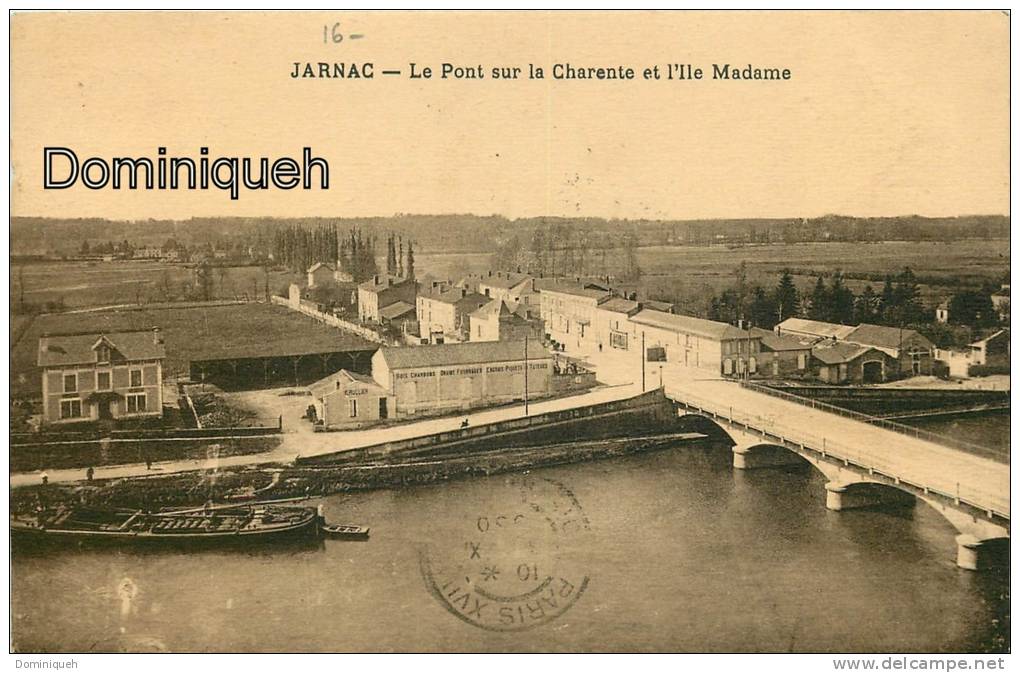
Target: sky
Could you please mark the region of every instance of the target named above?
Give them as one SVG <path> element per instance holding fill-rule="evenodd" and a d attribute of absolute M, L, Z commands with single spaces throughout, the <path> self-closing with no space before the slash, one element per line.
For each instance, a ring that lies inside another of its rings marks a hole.
<path fill-rule="evenodd" d="M 673 219 L 747 217 L 1009 214 L 1009 18 L 999 12 L 548 12 L 55 13 L 17 13 L 12 20 L 12 209 L 13 215 L 134 219 L 204 216 L 361 216 L 450 213 Z M 160 145 L 171 155 L 197 157 L 199 146 L 209 146 L 211 156 L 298 157 L 306 145 L 331 164 L 329 190 L 243 191 L 235 202 L 223 190 L 178 191 L 43 189 L 43 147 L 70 146 L 80 157 L 155 156 Z M 374 63 L 374 80 L 292 79 L 293 63 L 318 62 Z M 635 68 L 633 81 L 557 81 L 549 77 L 552 64 Z M 790 68 L 791 80 L 778 82 L 710 80 L 712 63 Z M 687 62 L 707 72 L 703 81 L 644 80 L 644 67 Z M 492 66 L 544 66 L 547 79 L 492 80 Z M 484 80 L 440 79 L 441 63 L 484 67 Z M 411 61 L 438 73 L 428 80 L 407 77 Z M 328 34 L 336 24 L 343 41 L 334 44 Z M 403 71 L 398 77 L 380 75 L 383 68 Z"/>

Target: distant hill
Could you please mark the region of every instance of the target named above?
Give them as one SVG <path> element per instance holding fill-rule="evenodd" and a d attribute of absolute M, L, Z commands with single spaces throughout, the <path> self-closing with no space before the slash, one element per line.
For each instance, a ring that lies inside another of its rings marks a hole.
<path fill-rule="evenodd" d="M 971 238 L 1008 238 L 1010 217 L 998 215 L 982 215 L 932 218 L 917 216 L 866 218 L 835 215 L 813 218 L 681 220 L 610 220 L 599 218 L 568 218 L 552 217 L 509 219 L 502 216 L 451 215 L 402 215 L 367 218 L 194 218 L 187 220 L 160 220 L 116 221 L 97 218 L 72 219 L 17 217 L 11 219 L 11 254 L 19 255 L 75 252 L 83 242 L 128 241 L 134 246 L 161 245 L 170 238 L 187 245 L 246 243 L 253 246 L 270 239 L 275 229 L 296 225 L 311 227 L 333 222 L 343 229 L 358 227 L 368 233 L 392 232 L 415 241 L 419 252 L 450 251 L 487 252 L 511 238 L 528 241 L 538 227 L 587 233 L 590 237 L 635 232 L 640 245 L 693 245 L 724 242 L 745 243 L 828 241 L 923 240 L 953 240 Z"/>

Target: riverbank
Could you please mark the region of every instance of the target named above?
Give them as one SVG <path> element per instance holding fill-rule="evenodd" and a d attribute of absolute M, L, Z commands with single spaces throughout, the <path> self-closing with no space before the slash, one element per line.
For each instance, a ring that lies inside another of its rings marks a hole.
<path fill-rule="evenodd" d="M 491 474 L 619 456 L 706 441 L 708 435 L 688 428 L 677 415 L 671 401 L 658 390 L 633 397 L 582 407 L 548 412 L 538 416 L 503 420 L 491 424 L 390 441 L 293 462 L 279 461 L 254 465 L 225 465 L 214 462 L 205 468 L 168 474 L 147 473 L 119 478 L 27 485 L 12 490 L 11 511 L 23 511 L 42 505 L 85 502 L 95 505 L 144 508 L 197 505 L 208 501 L 235 502 L 300 498 L 365 489 L 396 487 L 481 474 Z"/>

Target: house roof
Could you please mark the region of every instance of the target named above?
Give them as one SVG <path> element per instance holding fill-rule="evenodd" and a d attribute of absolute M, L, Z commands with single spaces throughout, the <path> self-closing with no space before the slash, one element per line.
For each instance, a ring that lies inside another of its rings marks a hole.
<path fill-rule="evenodd" d="M 598 308 L 608 311 L 625 314 L 629 316 L 634 314 L 642 309 L 642 304 L 637 302 L 619 297 L 611 297 L 599 303 Z"/>
<path fill-rule="evenodd" d="M 382 347 L 379 352 L 391 370 L 425 367 L 474 364 L 522 360 L 525 356 L 525 341 L 488 341 L 399 347 Z M 552 357 L 550 352 L 542 345 L 533 340 L 527 343 L 527 356 L 529 360 L 547 359 Z"/>
<path fill-rule="evenodd" d="M 375 380 L 368 376 L 349 371 L 345 369 L 341 370 L 308 385 L 309 392 L 316 398 L 320 398 L 333 393 L 351 383 L 358 383 L 370 386 L 380 391 L 382 390 L 381 386 Z"/>
<path fill-rule="evenodd" d="M 401 285 L 409 281 L 409 279 L 396 276 L 392 276 L 387 274 L 380 274 L 359 284 L 359 288 L 378 293 L 389 288 Z"/>
<path fill-rule="evenodd" d="M 631 317 L 631 321 L 639 324 L 643 324 L 679 333 L 686 333 L 715 340 L 746 338 L 753 335 L 749 332 L 725 323 L 683 315 L 670 314 L 659 311 L 645 309 Z"/>
<path fill-rule="evenodd" d="M 897 350 L 906 342 L 919 339 L 929 347 L 933 346 L 931 342 L 917 331 L 910 329 L 877 325 L 862 323 L 844 337 L 846 341 L 879 348 Z"/>
<path fill-rule="evenodd" d="M 489 275 L 483 276 L 478 279 L 478 284 L 503 289 L 510 289 L 524 282 L 531 280 L 531 276 L 524 273 L 506 272 L 498 271 Z"/>
<path fill-rule="evenodd" d="M 756 336 L 760 337 L 762 346 L 771 351 L 788 351 L 809 350 L 812 345 L 791 336 L 781 336 L 771 331 L 758 328 L 752 328 L 751 333 Z"/>
<path fill-rule="evenodd" d="M 332 265 L 325 263 L 317 262 L 307 269 L 307 273 L 312 273 L 316 271 L 321 268 L 324 268 L 330 271 L 334 271 L 334 267 Z"/>
<path fill-rule="evenodd" d="M 811 350 L 812 356 L 826 364 L 835 364 L 848 363 L 856 359 L 862 355 L 874 349 L 861 345 L 850 343 L 836 341 L 838 342 L 823 342 L 815 345 Z"/>
<path fill-rule="evenodd" d="M 379 314 L 382 319 L 391 320 L 398 318 L 408 313 L 415 313 L 415 307 L 402 301 L 397 301 L 380 309 L 379 310 Z"/>
<path fill-rule="evenodd" d="M 653 300 L 642 300 L 641 305 L 645 308 L 668 313 L 672 313 L 674 309 L 674 305 L 668 302 Z"/>
<path fill-rule="evenodd" d="M 831 338 L 842 339 L 856 328 L 852 326 L 842 325 L 828 322 L 797 318 L 788 318 L 777 325 L 776 329 L 777 333 L 794 332 L 813 335 L 819 338 Z"/>
<path fill-rule="evenodd" d="M 493 299 L 471 313 L 471 316 L 483 319 L 488 319 L 497 313 L 500 317 L 513 315 L 512 311 L 505 301 L 498 299 Z"/>
<path fill-rule="evenodd" d="M 1009 329 L 1001 329 L 984 338 L 971 343 L 970 346 L 975 347 L 975 346 L 979 347 L 986 344 L 991 341 L 999 338 L 999 337 L 1004 335 L 1007 340 L 1009 337 Z"/>
<path fill-rule="evenodd" d="M 38 358 L 38 367 L 48 367 L 77 364 L 88 364 L 96 362 L 96 354 L 94 349 L 103 339 L 125 359 L 131 361 L 164 359 L 165 355 L 165 348 L 161 338 L 158 343 L 155 342 L 153 330 L 138 331 L 102 333 L 82 333 L 59 335 L 49 335 L 41 337 Z"/>
<path fill-rule="evenodd" d="M 610 294 L 609 291 L 593 287 L 588 287 L 584 284 L 570 281 L 551 280 L 538 286 L 541 292 L 545 292 L 556 293 L 593 298 L 597 300 L 602 300 Z"/>

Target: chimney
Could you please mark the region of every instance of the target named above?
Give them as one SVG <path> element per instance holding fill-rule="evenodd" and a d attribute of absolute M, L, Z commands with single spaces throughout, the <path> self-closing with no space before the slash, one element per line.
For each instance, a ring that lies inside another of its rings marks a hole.
<path fill-rule="evenodd" d="M 153 345 L 159 345 L 162 343 L 161 332 L 159 327 L 154 326 L 152 329 L 153 339 Z"/>

